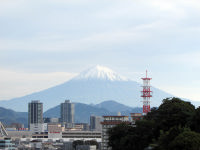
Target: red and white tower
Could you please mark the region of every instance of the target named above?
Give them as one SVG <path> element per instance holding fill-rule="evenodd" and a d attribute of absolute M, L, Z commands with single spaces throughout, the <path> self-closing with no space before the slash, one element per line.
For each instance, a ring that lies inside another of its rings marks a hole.
<path fill-rule="evenodd" d="M 141 97 L 143 97 L 143 113 L 144 115 L 148 113 L 149 111 L 150 113 L 150 98 L 152 97 L 151 93 L 152 93 L 150 84 L 150 80 L 153 78 L 148 78 L 147 75 L 147 69 L 146 72 L 146 77 L 141 79 L 143 80 L 143 85 L 142 88 L 143 86 L 143 91 L 141 91 Z"/>

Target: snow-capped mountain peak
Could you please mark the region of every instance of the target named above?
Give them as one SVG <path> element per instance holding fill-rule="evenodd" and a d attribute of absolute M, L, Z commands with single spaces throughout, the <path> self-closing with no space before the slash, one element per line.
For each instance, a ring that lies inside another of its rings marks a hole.
<path fill-rule="evenodd" d="M 126 79 L 126 78 L 119 75 L 115 72 L 108 68 L 103 66 L 98 65 L 96 66 L 91 68 L 87 70 L 82 72 L 77 76 L 74 78 L 75 80 L 84 79 L 88 80 L 93 79 L 105 80 L 114 81 L 128 81 L 128 79 Z"/>

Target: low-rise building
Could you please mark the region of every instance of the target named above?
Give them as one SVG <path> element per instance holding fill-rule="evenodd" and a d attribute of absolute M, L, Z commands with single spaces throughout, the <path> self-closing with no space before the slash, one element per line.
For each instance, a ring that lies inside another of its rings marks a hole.
<path fill-rule="evenodd" d="M 62 132 L 62 138 L 66 138 L 75 140 L 82 139 L 80 140 L 84 139 L 85 140 L 96 139 L 97 141 L 101 141 L 101 132 L 97 131 L 64 131 L 66 132 Z"/>
<path fill-rule="evenodd" d="M 131 123 L 129 121 L 129 116 L 103 116 L 103 122 L 101 122 L 102 126 L 102 150 L 109 150 L 112 148 L 108 147 L 108 135 L 107 133 L 108 129 L 109 129 L 115 126 L 124 122 L 125 123 L 129 123 L 127 124 Z"/>
<path fill-rule="evenodd" d="M 47 132 L 47 124 L 45 123 L 33 123 L 35 124 L 30 124 L 30 131 L 33 133 L 40 133 Z"/>
<path fill-rule="evenodd" d="M 76 148 L 76 150 L 96 150 L 96 145 L 77 145 Z"/>
<path fill-rule="evenodd" d="M 131 113 L 131 121 L 134 121 L 143 119 L 143 117 L 144 117 L 142 113 Z"/>
<path fill-rule="evenodd" d="M 5 139 L 0 139 L 0 149 L 13 150 L 15 150 L 16 149 L 14 144 L 12 142 L 10 138 L 3 138 Z"/>

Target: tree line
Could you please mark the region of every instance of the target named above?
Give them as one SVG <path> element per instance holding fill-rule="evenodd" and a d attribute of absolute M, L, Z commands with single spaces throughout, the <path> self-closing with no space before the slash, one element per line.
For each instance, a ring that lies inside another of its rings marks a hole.
<path fill-rule="evenodd" d="M 108 145 L 114 150 L 143 150 L 147 149 L 160 150 L 200 150 L 200 107 L 197 108 L 189 102 L 184 101 L 178 98 L 168 98 L 164 99 L 161 105 L 157 108 L 152 108 L 150 112 L 141 120 L 136 121 L 136 126 L 128 125 L 123 123 L 116 126 L 108 130 L 109 137 L 109 141 Z"/>

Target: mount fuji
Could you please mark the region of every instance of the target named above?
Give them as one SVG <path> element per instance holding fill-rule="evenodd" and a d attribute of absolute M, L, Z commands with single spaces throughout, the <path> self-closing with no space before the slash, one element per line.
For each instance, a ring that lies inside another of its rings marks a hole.
<path fill-rule="evenodd" d="M 44 111 L 58 105 L 65 100 L 69 99 L 73 102 L 78 102 L 88 104 L 96 104 L 104 101 L 111 100 L 127 105 L 131 107 L 142 107 L 141 99 L 140 94 L 141 88 L 141 84 L 121 76 L 107 67 L 100 66 L 96 66 L 80 73 L 79 75 L 64 83 L 39 92 L 5 101 L 0 101 L 0 106 L 18 111 L 27 111 L 28 107 L 28 103 L 32 100 L 39 100 L 43 103 Z M 168 97 L 172 97 L 172 95 L 165 92 L 154 87 L 152 87 L 153 95 L 151 102 L 151 106 L 159 106 L 164 98 Z"/>

